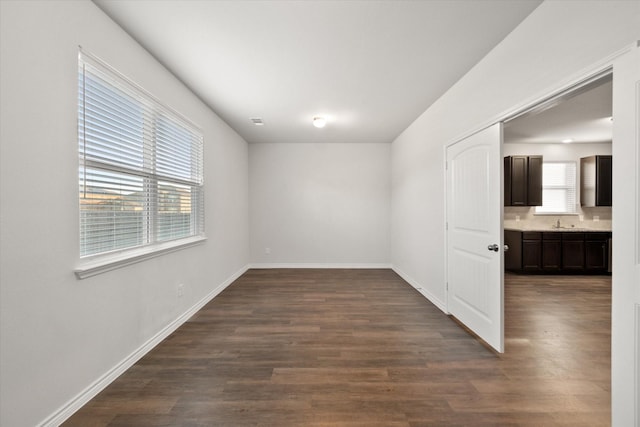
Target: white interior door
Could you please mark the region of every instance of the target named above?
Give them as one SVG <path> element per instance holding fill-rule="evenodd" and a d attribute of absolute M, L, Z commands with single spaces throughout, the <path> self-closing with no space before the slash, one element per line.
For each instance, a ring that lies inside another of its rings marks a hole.
<path fill-rule="evenodd" d="M 640 426 L 640 48 L 636 47 L 616 60 L 613 65 L 613 198 L 612 205 L 613 255 L 612 278 L 612 426 Z"/>
<path fill-rule="evenodd" d="M 498 123 L 448 147 L 447 152 L 447 302 L 449 312 L 500 353 L 504 351 L 503 290 L 502 183 L 502 124 Z"/>

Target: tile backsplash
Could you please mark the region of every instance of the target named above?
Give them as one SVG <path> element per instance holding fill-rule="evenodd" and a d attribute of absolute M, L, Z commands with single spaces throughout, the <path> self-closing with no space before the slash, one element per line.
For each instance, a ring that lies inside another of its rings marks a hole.
<path fill-rule="evenodd" d="M 535 215 L 535 207 L 504 207 L 504 228 L 531 229 L 552 229 L 559 220 L 562 227 L 570 227 L 591 229 L 598 230 L 611 230 L 611 207 L 578 208 L 578 214 L 568 215 Z"/>

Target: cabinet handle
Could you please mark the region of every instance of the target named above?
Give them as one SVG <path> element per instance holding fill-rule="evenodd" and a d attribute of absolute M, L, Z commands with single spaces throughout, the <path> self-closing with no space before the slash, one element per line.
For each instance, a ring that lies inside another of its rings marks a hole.
<path fill-rule="evenodd" d="M 499 245 L 497 244 L 490 244 L 492 245 L 488 245 L 488 250 L 491 251 L 498 252 L 499 250 Z"/>

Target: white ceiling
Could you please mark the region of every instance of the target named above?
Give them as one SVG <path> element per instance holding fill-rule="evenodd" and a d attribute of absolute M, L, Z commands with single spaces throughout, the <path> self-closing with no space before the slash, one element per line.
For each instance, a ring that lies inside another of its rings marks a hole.
<path fill-rule="evenodd" d="M 413 0 L 328 1 L 308 0 L 288 1 L 138 0 L 94 0 L 94 2 L 189 87 L 248 142 L 390 142 L 468 71 L 540 4 L 542 0 Z M 325 116 L 329 122 L 324 129 L 312 127 L 312 118 L 317 115 Z M 255 126 L 249 120 L 253 117 L 262 117 L 265 126 Z"/>
<path fill-rule="evenodd" d="M 555 103 L 551 108 L 546 108 L 531 114 L 527 114 L 506 123 L 504 130 L 504 143 L 561 143 L 567 139 L 572 139 L 572 143 L 599 143 L 612 141 L 612 81 L 610 75 L 590 85 L 588 91 L 577 91 L 580 93 L 562 96 L 562 102 Z"/>

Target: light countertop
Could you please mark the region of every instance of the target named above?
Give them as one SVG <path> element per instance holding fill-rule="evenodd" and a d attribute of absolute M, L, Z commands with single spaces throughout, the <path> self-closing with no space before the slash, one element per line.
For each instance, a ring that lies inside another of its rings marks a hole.
<path fill-rule="evenodd" d="M 546 228 L 538 226 L 522 226 L 522 227 L 510 225 L 504 227 L 504 230 L 515 231 L 521 231 L 544 232 L 611 232 L 611 229 L 603 228 L 596 228 L 574 227 L 565 227 L 555 228 L 550 227 Z"/>

